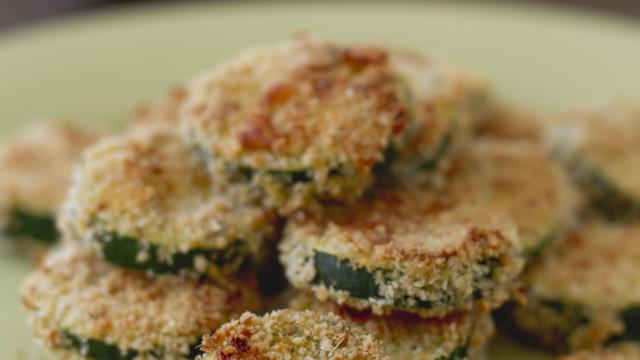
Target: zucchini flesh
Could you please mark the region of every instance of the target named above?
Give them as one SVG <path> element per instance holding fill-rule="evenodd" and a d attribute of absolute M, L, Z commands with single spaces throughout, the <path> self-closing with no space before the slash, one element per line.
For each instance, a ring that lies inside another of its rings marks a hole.
<path fill-rule="evenodd" d="M 640 219 L 640 200 L 632 198 L 620 191 L 606 176 L 596 169 L 591 166 L 584 160 L 578 157 L 571 162 L 570 166 L 572 177 L 576 183 L 585 193 L 593 208 L 602 213 L 608 220 L 615 221 L 631 221 Z"/>
<path fill-rule="evenodd" d="M 97 236 L 97 240 L 101 243 L 103 255 L 106 260 L 122 267 L 151 272 L 156 274 L 169 273 L 177 273 L 181 271 L 196 271 L 195 262 L 196 257 L 202 256 L 220 268 L 230 267 L 234 270 L 242 265 L 246 253 L 242 241 L 236 241 L 224 249 L 193 249 L 187 252 L 174 254 L 169 261 L 165 260 L 160 255 L 160 248 L 156 245 L 145 245 L 133 238 L 112 233 L 105 233 Z M 140 262 L 139 255 L 142 251 L 146 253 L 145 259 Z"/>
<path fill-rule="evenodd" d="M 385 299 L 381 294 L 374 274 L 366 269 L 356 267 L 347 259 L 341 259 L 331 254 L 315 250 L 314 253 L 314 263 L 316 274 L 311 284 L 321 284 L 336 290 L 348 292 L 349 296 L 360 299 Z M 429 309 L 434 307 L 432 302 L 409 296 L 395 301 L 394 305 L 399 306 L 405 306 L 410 303 L 415 308 Z M 490 258 L 481 263 L 490 265 L 488 273 L 475 280 L 477 282 L 492 278 L 496 268 L 501 262 L 497 259 Z M 477 291 L 473 295 L 473 299 L 481 299 L 487 294 Z"/>
<path fill-rule="evenodd" d="M 85 357 L 95 360 L 133 360 L 141 354 L 138 351 L 130 349 L 123 352 L 116 346 L 99 340 L 91 339 L 84 339 L 68 331 L 63 331 L 64 338 L 68 341 L 69 347 L 78 351 Z M 197 341 L 195 344 L 191 345 L 189 355 L 184 358 L 194 359 L 198 356 L 203 354 L 199 347 Z M 162 352 L 157 352 L 153 351 L 147 354 L 155 358 L 162 358 Z"/>
<path fill-rule="evenodd" d="M 45 244 L 52 244 L 59 238 L 59 234 L 55 224 L 55 220 L 53 215 L 45 214 L 38 214 L 17 208 L 10 211 L 4 229 L 0 229 L 5 237 L 21 239 L 21 238 L 32 239 Z"/>

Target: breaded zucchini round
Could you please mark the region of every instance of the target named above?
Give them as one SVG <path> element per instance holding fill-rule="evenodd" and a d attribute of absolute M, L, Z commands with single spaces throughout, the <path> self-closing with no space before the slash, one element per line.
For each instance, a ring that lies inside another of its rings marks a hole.
<path fill-rule="evenodd" d="M 516 307 L 512 314 L 514 323 L 523 333 L 535 338 L 548 347 L 560 350 L 591 348 L 613 340 L 628 339 L 640 340 L 640 273 L 637 268 L 640 257 L 640 225 L 611 225 L 596 223 L 589 223 L 552 246 L 543 256 L 538 264 L 530 270 L 527 279 L 529 286 L 526 305 Z"/>
<path fill-rule="evenodd" d="M 98 360 L 129 359 L 179 359 L 192 357 L 198 353 L 196 348 L 202 335 L 212 332 L 225 322 L 247 310 L 255 311 L 259 304 L 259 299 L 250 288 L 222 289 L 207 281 L 186 279 L 171 275 L 163 275 L 151 278 L 140 272 L 118 268 L 77 247 L 68 246 L 49 255 L 36 271 L 25 280 L 22 289 L 22 302 L 28 313 L 29 322 L 37 340 L 60 359 L 89 358 Z"/>
<path fill-rule="evenodd" d="M 357 309 L 371 308 L 378 314 L 398 310 L 416 312 L 424 316 L 444 316 L 453 311 L 495 308 L 508 298 L 523 265 L 516 227 L 505 214 L 483 208 L 439 201 L 432 191 L 413 188 L 379 188 L 358 202 L 350 205 L 328 205 L 319 212 L 298 213 L 287 224 L 280 250 L 287 277 L 295 288 L 310 289 L 322 300 L 330 299 Z"/>
<path fill-rule="evenodd" d="M 359 311 L 330 302 L 323 302 L 316 299 L 310 294 L 306 293 L 299 295 L 291 301 L 291 307 L 298 310 L 309 309 L 317 311 L 334 313 L 344 319 L 357 324 L 382 342 L 390 358 L 396 360 L 447 360 L 482 359 L 484 354 L 484 347 L 488 341 L 495 333 L 494 325 L 490 315 L 485 313 L 452 314 L 443 318 L 423 318 L 414 314 L 403 312 L 396 312 L 383 316 L 372 314 L 369 310 Z"/>
<path fill-rule="evenodd" d="M 640 346 L 636 343 L 630 342 L 626 342 L 617 345 L 592 351 L 583 351 L 561 357 L 557 360 L 635 360 L 640 359 Z"/>
<path fill-rule="evenodd" d="M 188 95 L 181 117 L 194 141 L 203 151 L 215 176 L 222 176 L 237 181 L 251 182 L 264 190 L 269 201 L 285 212 L 298 208 L 313 198 L 352 199 L 358 197 L 372 182 L 375 172 L 384 165 L 406 136 L 407 113 L 405 91 L 388 66 L 388 54 L 381 49 L 338 45 L 299 35 L 273 48 L 253 51 L 194 80 L 188 87 Z"/>
<path fill-rule="evenodd" d="M 74 181 L 65 203 L 60 223 L 67 236 L 72 239 L 78 239 L 109 261 L 120 266 L 158 273 L 209 274 L 226 274 L 236 271 L 248 257 L 260 254 L 264 244 L 275 232 L 275 213 L 259 206 L 253 191 L 246 186 L 220 187 L 212 180 L 196 151 L 171 129 L 159 127 L 153 131 L 149 129 L 106 139 L 87 150 L 76 170 Z"/>
<path fill-rule="evenodd" d="M 617 101 L 613 101 L 604 106 L 576 109 L 560 116 L 558 124 L 553 128 L 551 137 L 559 157 L 565 161 L 575 182 L 588 200 L 592 209 L 611 220 L 628 221 L 640 219 L 640 105 Z"/>
<path fill-rule="evenodd" d="M 271 360 L 296 360 L 319 359 L 352 360 L 391 360 L 385 353 L 381 343 L 362 329 L 343 320 L 333 314 L 325 314 L 313 311 L 278 310 L 260 317 L 250 313 L 243 314 L 239 319 L 224 325 L 213 334 L 204 338 L 202 348 L 207 354 L 200 359 L 223 360 L 241 360 L 248 359 Z"/>
<path fill-rule="evenodd" d="M 453 155 L 443 181 L 447 194 L 457 202 L 465 202 L 479 204 L 504 211 L 512 217 L 518 227 L 519 235 L 525 253 L 532 258 L 540 254 L 544 248 L 571 223 L 578 198 L 562 168 L 550 159 L 543 148 L 534 142 L 483 139 L 470 142 Z"/>
<path fill-rule="evenodd" d="M 543 142 L 545 136 L 546 126 L 545 122 L 535 114 L 513 106 L 505 105 L 494 108 L 494 112 L 474 124 L 473 132 L 475 137 L 479 137 L 510 141 L 517 140 L 539 142 Z"/>
<path fill-rule="evenodd" d="M 390 52 L 390 65 L 397 77 L 407 87 L 409 102 L 410 120 L 408 124 L 411 137 L 409 142 L 401 151 L 395 164 L 399 170 L 412 172 L 434 170 L 452 149 L 469 137 L 473 126 L 491 113 L 494 107 L 491 92 L 487 83 L 482 79 L 472 74 L 426 57 L 420 54 L 406 51 Z"/>
<path fill-rule="evenodd" d="M 96 133 L 64 123 L 59 124 L 42 123 L 34 124 L 3 140 L 0 147 L 0 236 L 15 239 L 30 239 L 50 243 L 58 239 L 54 218 L 71 178 L 71 169 L 83 149 L 99 137 Z"/>

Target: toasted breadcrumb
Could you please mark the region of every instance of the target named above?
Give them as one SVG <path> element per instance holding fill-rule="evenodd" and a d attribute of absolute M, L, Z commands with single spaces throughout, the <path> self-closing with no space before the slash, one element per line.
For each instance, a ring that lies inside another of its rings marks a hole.
<path fill-rule="evenodd" d="M 246 310 L 256 310 L 260 301 L 250 288 L 222 289 L 209 282 L 185 279 L 170 275 L 150 278 L 139 272 L 120 269 L 102 261 L 94 255 L 74 247 L 67 247 L 52 253 L 24 282 L 22 288 L 22 303 L 28 312 L 29 323 L 37 340 L 48 349 L 59 353 L 62 359 L 71 351 L 69 341 L 65 334 L 69 333 L 79 338 L 95 340 L 116 346 L 124 352 L 131 350 L 139 352 L 139 359 L 152 358 L 151 353 L 167 358 L 178 358 L 189 353 L 190 346 L 196 344 L 201 336 L 216 329 L 225 322 Z"/>
<path fill-rule="evenodd" d="M 135 131 L 122 135 L 105 139 L 88 149 L 76 170 L 74 181 L 68 196 L 60 222 L 62 228 L 69 238 L 82 240 L 92 248 L 100 248 L 98 238 L 110 233 L 135 239 L 142 244 L 160 246 L 164 255 L 188 251 L 192 249 L 224 249 L 239 240 L 255 254 L 261 250 L 265 240 L 273 236 L 275 229 L 275 213 L 258 205 L 258 200 L 251 189 L 243 186 L 219 187 L 211 179 L 197 153 L 169 128 L 158 128 L 153 130 Z"/>
<path fill-rule="evenodd" d="M 640 348 L 636 343 L 629 342 L 594 351 L 584 351 L 560 357 L 558 360 L 635 360 L 640 359 Z"/>
<path fill-rule="evenodd" d="M 411 313 L 396 312 L 383 316 L 373 314 L 369 311 L 359 311 L 331 302 L 317 300 L 310 293 L 303 293 L 293 298 L 290 304 L 293 309 L 301 310 L 308 309 L 333 313 L 364 328 L 369 333 L 373 335 L 383 343 L 388 355 L 395 360 L 437 360 L 450 358 L 453 353 L 462 349 L 468 354 L 464 359 L 476 359 L 473 354 L 481 354 L 485 345 L 495 332 L 494 325 L 490 315 L 485 313 L 451 314 L 444 318 L 423 318 Z"/>
<path fill-rule="evenodd" d="M 223 360 L 247 359 L 266 360 L 305 360 L 320 359 L 343 360 L 367 360 L 390 359 L 385 353 L 381 343 L 362 329 L 347 322 L 332 314 L 324 314 L 312 311 L 278 310 L 261 317 L 248 313 L 243 314 L 240 319 L 224 325 L 212 335 L 204 338 L 202 349 L 208 353 L 200 359 Z"/>
<path fill-rule="evenodd" d="M 35 123 L 21 131 L 2 140 L 0 146 L 0 208 L 12 209 L 17 208 L 35 213 L 52 214 L 56 212 L 64 197 L 64 193 L 70 182 L 72 166 L 79 157 L 83 149 L 98 139 L 99 135 L 97 132 L 79 128 L 68 123 L 55 124 L 51 123 Z"/>
<path fill-rule="evenodd" d="M 156 100 L 143 103 L 137 106 L 133 111 L 129 126 L 134 129 L 143 127 L 166 126 L 178 126 L 179 122 L 179 111 L 185 100 L 187 94 L 186 89 L 182 86 L 175 86 L 163 97 Z"/>
<path fill-rule="evenodd" d="M 515 226 L 505 214 L 483 208 L 441 201 L 431 191 L 414 188 L 382 189 L 372 192 L 370 196 L 352 205 L 329 205 L 318 213 L 298 213 L 286 226 L 283 241 L 280 245 L 281 259 L 286 269 L 286 275 L 294 287 L 304 289 L 311 288 L 320 299 L 331 299 L 358 309 L 371 308 L 377 313 L 384 313 L 396 309 L 418 312 L 426 316 L 444 316 L 453 310 L 469 310 L 476 307 L 486 310 L 497 306 L 507 299 L 523 266 L 523 262 Z M 349 293 L 315 280 L 317 273 L 315 254 L 319 251 L 350 261 L 351 267 L 364 270 L 375 277 L 377 292 L 367 299 L 352 297 Z M 428 302 L 431 306 L 421 307 L 418 302 Z"/>
<path fill-rule="evenodd" d="M 615 225 L 592 222 L 573 232 L 553 246 L 544 255 L 539 264 L 532 268 L 527 276 L 529 288 L 527 304 L 514 309 L 514 321 L 523 331 L 537 338 L 549 347 L 564 349 L 576 349 L 591 348 L 602 344 L 611 338 L 625 333 L 624 311 L 640 306 L 640 277 L 636 267 L 640 256 L 640 225 Z"/>

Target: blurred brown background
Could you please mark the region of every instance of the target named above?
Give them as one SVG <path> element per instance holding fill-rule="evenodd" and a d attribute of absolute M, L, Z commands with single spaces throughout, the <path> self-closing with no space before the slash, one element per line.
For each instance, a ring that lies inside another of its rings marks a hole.
<path fill-rule="evenodd" d="M 0 30 L 7 29 L 21 25 L 27 25 L 32 22 L 50 17 L 54 17 L 70 13 L 76 13 L 102 7 L 111 7 L 129 3 L 150 3 L 154 1 L 147 0 L 0 0 Z M 640 0 L 520 0 L 520 2 L 558 4 L 566 6 L 596 10 L 628 16 L 640 21 Z M 159 1 L 154 2 L 169 2 L 169 1 Z"/>

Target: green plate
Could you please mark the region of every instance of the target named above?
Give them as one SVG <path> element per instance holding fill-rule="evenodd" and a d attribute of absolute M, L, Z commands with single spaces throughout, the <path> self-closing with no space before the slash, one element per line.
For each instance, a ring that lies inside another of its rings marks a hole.
<path fill-rule="evenodd" d="M 7 132 L 38 116 L 70 116 L 93 126 L 114 127 L 125 121 L 132 106 L 141 100 L 162 94 L 167 87 L 210 67 L 249 45 L 272 43 L 297 31 L 306 30 L 332 38 L 373 42 L 415 48 L 477 70 L 490 76 L 505 97 L 544 111 L 553 111 L 572 101 L 589 100 L 611 95 L 625 95 L 640 101 L 640 25 L 631 21 L 557 9 L 487 5 L 428 3 L 331 2 L 327 3 L 250 3 L 234 4 L 227 2 L 219 4 L 202 4 L 129 7 L 46 24 L 0 35 L 0 132 Z M 24 325 L 24 315 L 20 309 L 16 288 L 29 267 L 27 261 L 0 254 L 0 358 L 35 358 L 38 354 Z M 501 338 L 492 346 L 493 359 L 544 359 L 548 357 Z"/>

